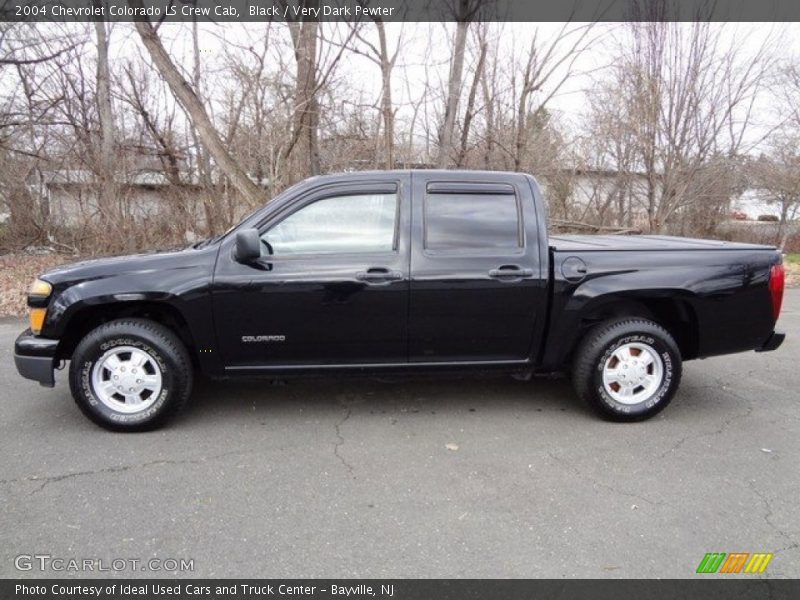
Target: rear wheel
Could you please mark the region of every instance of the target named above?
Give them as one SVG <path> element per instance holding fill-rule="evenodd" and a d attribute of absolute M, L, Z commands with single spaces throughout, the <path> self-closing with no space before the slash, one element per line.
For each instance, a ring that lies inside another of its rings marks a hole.
<path fill-rule="evenodd" d="M 75 349 L 70 366 L 70 386 L 73 397 L 83 413 L 96 423 L 108 429 L 120 431 L 132 431 L 152 429 L 161 425 L 185 406 L 190 395 L 192 384 L 192 368 L 187 350 L 177 335 L 162 325 L 145 319 L 121 319 L 104 324 L 90 332 Z"/>
<path fill-rule="evenodd" d="M 677 391 L 681 375 L 681 362 L 680 353 L 674 339 L 664 328 L 649 320 L 638 318 L 608 320 L 591 329 L 578 348 L 573 365 L 572 378 L 574 387 L 578 395 L 604 417 L 616 421 L 635 421 L 650 418 L 665 408 Z"/>

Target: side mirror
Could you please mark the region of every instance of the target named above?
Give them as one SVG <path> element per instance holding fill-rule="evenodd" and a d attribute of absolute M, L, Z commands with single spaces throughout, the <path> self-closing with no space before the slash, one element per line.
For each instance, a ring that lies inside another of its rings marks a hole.
<path fill-rule="evenodd" d="M 251 262 L 261 257 L 260 237 L 258 230 L 254 228 L 240 230 L 237 232 L 235 240 L 235 249 L 234 256 L 235 260 L 241 263 L 246 263 Z"/>

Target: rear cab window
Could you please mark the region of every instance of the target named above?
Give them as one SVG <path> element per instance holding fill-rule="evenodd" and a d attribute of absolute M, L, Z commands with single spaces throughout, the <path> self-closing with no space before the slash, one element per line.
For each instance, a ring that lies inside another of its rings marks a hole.
<path fill-rule="evenodd" d="M 488 254 L 496 252 L 506 254 L 522 253 L 525 242 L 520 202 L 513 186 L 505 184 L 493 184 L 450 182 L 430 182 L 427 187 L 423 203 L 423 246 L 426 253 L 435 254 L 451 254 L 474 253 Z"/>

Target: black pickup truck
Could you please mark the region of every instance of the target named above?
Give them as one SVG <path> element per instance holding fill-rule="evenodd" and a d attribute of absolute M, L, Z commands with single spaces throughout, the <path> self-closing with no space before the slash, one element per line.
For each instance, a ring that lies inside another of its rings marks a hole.
<path fill-rule="evenodd" d="M 577 394 L 607 418 L 626 422 L 651 417 L 667 405 L 679 386 L 682 361 L 736 352 L 775 350 L 785 337 L 774 330 L 784 292 L 781 254 L 767 246 L 659 236 L 547 236 L 546 206 L 534 177 L 517 173 L 441 171 L 357 172 L 312 178 L 285 191 L 224 235 L 179 251 L 94 260 L 57 268 L 36 279 L 29 293 L 30 327 L 15 341 L 15 363 L 21 376 L 54 386 L 54 370 L 70 361 L 69 384 L 79 408 L 96 423 L 115 430 L 147 429 L 160 425 L 188 402 L 195 370 L 213 377 L 272 377 L 351 372 L 372 374 L 423 371 L 500 371 L 522 375 L 569 372 Z"/>

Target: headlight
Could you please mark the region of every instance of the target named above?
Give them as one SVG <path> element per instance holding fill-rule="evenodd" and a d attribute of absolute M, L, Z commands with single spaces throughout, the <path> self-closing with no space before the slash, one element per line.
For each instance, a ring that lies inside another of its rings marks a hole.
<path fill-rule="evenodd" d="M 28 294 L 35 297 L 44 298 L 49 297 L 52 291 L 52 285 L 49 283 L 40 279 L 36 279 L 32 284 L 29 290 Z"/>
<path fill-rule="evenodd" d="M 47 303 L 52 292 L 52 285 L 49 283 L 40 279 L 36 279 L 31 286 L 28 292 L 28 303 L 31 308 L 29 318 L 31 331 L 36 335 L 40 334 L 45 320 L 47 309 Z"/>

